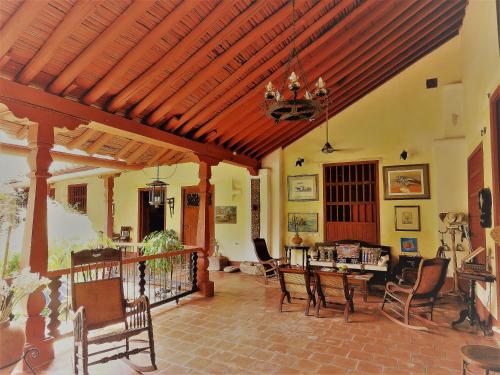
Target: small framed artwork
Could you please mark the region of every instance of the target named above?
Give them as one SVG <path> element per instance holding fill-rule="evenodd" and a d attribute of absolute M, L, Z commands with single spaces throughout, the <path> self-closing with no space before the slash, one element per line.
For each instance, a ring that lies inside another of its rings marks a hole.
<path fill-rule="evenodd" d="M 299 232 L 318 232 L 318 213 L 288 213 L 288 232 L 295 232 L 294 225 L 294 217 L 296 217 L 298 221 L 299 225 Z"/>
<path fill-rule="evenodd" d="M 429 178 L 429 164 L 416 164 L 414 165 L 389 166 L 383 167 L 384 181 L 384 197 L 386 200 L 405 199 L 430 199 Z"/>
<path fill-rule="evenodd" d="M 401 238 L 401 252 L 404 253 L 418 253 L 417 243 L 417 239 L 415 238 Z"/>
<path fill-rule="evenodd" d="M 215 209 L 215 223 L 218 224 L 236 224 L 237 222 L 237 207 L 235 206 L 216 206 Z"/>
<path fill-rule="evenodd" d="M 316 174 L 314 175 L 306 175 L 288 176 L 288 201 L 316 201 L 319 199 L 318 190 L 318 175 Z"/>
<path fill-rule="evenodd" d="M 420 231 L 420 206 L 395 206 L 395 231 Z"/>

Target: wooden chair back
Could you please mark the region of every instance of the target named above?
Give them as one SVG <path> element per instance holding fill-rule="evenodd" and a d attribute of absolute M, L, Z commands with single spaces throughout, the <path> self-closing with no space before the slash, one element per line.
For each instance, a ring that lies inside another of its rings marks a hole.
<path fill-rule="evenodd" d="M 313 295 L 310 287 L 310 276 L 309 272 L 305 269 L 296 269 L 280 268 L 279 273 L 280 284 L 282 292 L 286 293 L 290 293 L 308 295 Z"/>
<path fill-rule="evenodd" d="M 435 258 L 431 259 L 425 259 L 420 262 L 416 281 L 413 288 L 414 291 L 413 298 L 428 298 L 435 297 L 444 284 L 446 277 L 447 270 L 450 259 L 442 258 Z"/>
<path fill-rule="evenodd" d="M 85 309 L 85 316 L 89 330 L 103 327 L 112 324 L 120 322 L 125 322 L 126 318 L 125 304 L 122 281 L 122 256 L 121 251 L 117 249 L 106 248 L 104 249 L 94 249 L 71 252 L 71 285 L 72 307 L 75 312 L 82 305 Z"/>
<path fill-rule="evenodd" d="M 254 239 L 253 239 L 256 256 L 259 261 L 264 261 L 264 262 L 272 259 L 271 255 L 269 253 L 265 239 L 261 238 L 256 238 Z"/>
<path fill-rule="evenodd" d="M 316 271 L 315 274 L 316 283 L 316 287 L 319 293 L 325 297 L 341 297 L 345 300 L 349 300 L 349 291 L 347 273 L 332 272 L 328 272 Z"/>

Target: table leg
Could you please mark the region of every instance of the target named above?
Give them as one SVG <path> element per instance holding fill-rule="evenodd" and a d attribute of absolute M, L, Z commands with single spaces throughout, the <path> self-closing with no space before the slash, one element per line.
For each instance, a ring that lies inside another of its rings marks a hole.
<path fill-rule="evenodd" d="M 367 302 L 367 282 L 365 281 L 363 281 L 362 286 L 362 292 L 363 298 L 363 302 Z"/>

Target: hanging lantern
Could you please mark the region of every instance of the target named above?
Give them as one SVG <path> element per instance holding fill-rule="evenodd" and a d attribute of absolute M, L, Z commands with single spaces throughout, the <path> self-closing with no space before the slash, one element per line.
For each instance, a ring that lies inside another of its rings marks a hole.
<path fill-rule="evenodd" d="M 157 208 L 160 206 L 165 204 L 165 196 L 166 188 L 168 184 L 160 180 L 159 175 L 159 166 L 157 166 L 157 179 L 147 185 L 149 189 L 149 204 Z"/>

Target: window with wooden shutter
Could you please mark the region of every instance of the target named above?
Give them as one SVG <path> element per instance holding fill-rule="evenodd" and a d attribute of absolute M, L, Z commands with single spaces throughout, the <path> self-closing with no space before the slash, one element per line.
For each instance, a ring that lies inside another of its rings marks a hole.
<path fill-rule="evenodd" d="M 87 184 L 81 184 L 77 185 L 68 185 L 68 204 L 70 205 L 79 211 L 83 213 L 87 212 Z"/>
<path fill-rule="evenodd" d="M 368 162 L 340 163 L 324 165 L 324 199 L 325 241 L 334 241 L 348 239 L 361 240 L 374 243 L 379 243 L 379 210 L 378 187 L 378 161 Z"/>

